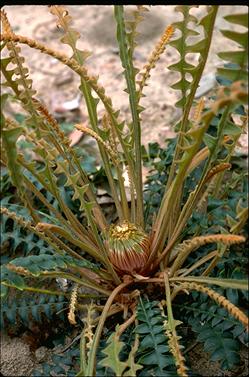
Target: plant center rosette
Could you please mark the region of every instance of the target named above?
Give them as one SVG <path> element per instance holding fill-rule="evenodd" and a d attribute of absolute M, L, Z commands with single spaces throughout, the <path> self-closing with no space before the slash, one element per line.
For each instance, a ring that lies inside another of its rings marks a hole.
<path fill-rule="evenodd" d="M 135 273 L 141 273 L 147 261 L 149 256 L 150 246 L 150 240 L 148 236 L 141 228 L 134 224 L 124 220 L 121 224 L 117 225 L 112 225 L 109 230 L 108 235 L 109 258 L 114 267 L 121 272 L 130 274 Z"/>

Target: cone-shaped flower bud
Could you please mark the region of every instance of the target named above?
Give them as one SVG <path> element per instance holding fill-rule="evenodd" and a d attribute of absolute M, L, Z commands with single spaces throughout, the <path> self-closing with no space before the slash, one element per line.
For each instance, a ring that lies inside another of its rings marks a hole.
<path fill-rule="evenodd" d="M 109 257 L 114 267 L 115 267 L 120 271 L 127 273 L 134 273 L 141 272 L 147 260 L 149 255 L 150 243 L 148 235 L 145 234 L 143 230 L 134 224 L 125 221 L 118 225 L 112 225 L 109 230 L 108 244 L 109 248 Z"/>

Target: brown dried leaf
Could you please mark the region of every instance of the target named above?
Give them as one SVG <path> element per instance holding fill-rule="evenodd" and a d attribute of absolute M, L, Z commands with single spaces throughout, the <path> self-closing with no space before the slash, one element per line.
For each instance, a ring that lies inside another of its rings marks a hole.
<path fill-rule="evenodd" d="M 84 135 L 84 133 L 81 133 L 83 132 L 77 129 L 73 130 L 69 135 L 70 145 L 71 147 L 79 143 L 79 142 Z"/>

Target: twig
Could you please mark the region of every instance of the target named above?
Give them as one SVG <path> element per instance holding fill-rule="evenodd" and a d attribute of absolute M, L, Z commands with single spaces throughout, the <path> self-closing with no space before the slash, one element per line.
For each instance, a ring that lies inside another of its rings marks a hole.
<path fill-rule="evenodd" d="M 196 341 L 195 342 L 182 352 L 184 356 L 186 354 L 194 348 L 196 347 L 196 345 L 200 342 Z"/>

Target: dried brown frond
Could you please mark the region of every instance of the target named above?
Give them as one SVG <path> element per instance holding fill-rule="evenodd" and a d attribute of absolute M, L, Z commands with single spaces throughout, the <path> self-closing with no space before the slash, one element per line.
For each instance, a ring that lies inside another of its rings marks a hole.
<path fill-rule="evenodd" d="M 8 118 L 10 117 L 5 117 L 5 124 L 7 127 L 5 128 L 15 128 L 19 127 L 19 125 L 15 120 Z"/>
<path fill-rule="evenodd" d="M 12 33 L 12 29 L 8 20 L 6 12 L 4 10 L 0 10 L 1 21 L 3 26 L 3 31 L 7 33 Z"/>
<path fill-rule="evenodd" d="M 58 18 L 57 27 L 61 26 L 66 29 L 70 26 L 69 25 L 72 21 L 72 17 L 68 14 L 68 10 L 63 6 L 59 5 L 51 5 L 49 6 L 50 10 L 50 13 L 57 16 Z"/>
<path fill-rule="evenodd" d="M 232 165 L 229 163 L 223 162 L 225 163 L 221 163 L 215 166 L 209 170 L 205 179 L 205 183 L 210 180 L 213 176 L 225 170 L 230 169 Z"/>
<path fill-rule="evenodd" d="M 195 290 L 206 294 L 220 305 L 224 307 L 227 311 L 244 325 L 248 332 L 249 332 L 249 327 L 248 318 L 242 311 L 223 296 L 218 293 L 212 289 L 195 283 L 191 283 L 185 282 L 179 287 L 182 289 Z"/>
<path fill-rule="evenodd" d="M 134 313 L 121 325 L 120 326 L 117 333 L 117 336 L 120 337 L 125 330 L 135 321 L 136 317 L 136 313 Z"/>
<path fill-rule="evenodd" d="M 17 266 L 13 264 L 9 263 L 4 267 L 7 267 L 9 270 L 21 275 L 28 276 L 30 276 L 31 275 L 30 271 L 29 271 L 26 269 L 20 266 Z"/>
<path fill-rule="evenodd" d="M 174 30 L 173 26 L 169 25 L 165 30 L 160 40 L 156 45 L 153 51 L 148 60 L 148 62 L 143 68 L 144 72 L 142 74 L 141 80 L 137 82 L 139 86 L 138 97 L 138 101 L 142 96 L 142 92 L 147 80 L 150 76 L 150 73 L 151 69 L 155 68 L 155 66 L 157 62 L 160 58 L 161 54 L 165 51 L 166 45 L 169 41 L 173 34 Z"/>
<path fill-rule="evenodd" d="M 206 212 L 206 208 L 208 200 L 208 198 L 213 191 L 216 186 L 216 182 L 215 182 L 212 180 L 211 180 L 208 185 L 206 189 L 199 200 L 196 206 L 196 211 L 201 212 Z"/>
<path fill-rule="evenodd" d="M 88 351 L 88 354 L 91 349 L 93 341 L 94 334 L 93 331 L 94 326 L 95 328 L 94 318 L 95 308 L 94 310 L 94 306 L 91 302 L 91 304 L 87 306 L 87 315 L 84 319 L 85 324 L 84 331 L 83 335 L 86 340 L 86 347 Z"/>
<path fill-rule="evenodd" d="M 40 222 L 36 224 L 36 228 L 38 231 L 45 232 L 46 230 L 50 230 L 54 232 L 56 229 L 58 233 L 58 230 L 60 230 L 60 227 L 56 226 L 57 225 L 46 223 L 42 223 Z"/>
<path fill-rule="evenodd" d="M 112 123 L 110 119 L 110 118 L 106 112 L 103 116 L 102 121 L 102 125 L 104 130 L 109 130 L 110 132 L 110 137 L 109 142 L 112 149 L 117 153 L 118 153 L 116 138 L 115 129 L 114 131 Z"/>
<path fill-rule="evenodd" d="M 38 100 L 34 98 L 33 99 L 33 103 L 36 105 L 37 109 L 39 112 L 43 117 L 53 128 L 56 132 L 60 139 L 68 149 L 70 142 L 70 140 L 69 139 L 61 129 L 58 123 L 54 118 L 49 112 L 47 108 Z"/>
<path fill-rule="evenodd" d="M 75 310 L 77 302 L 77 298 L 78 284 L 76 284 L 72 291 L 70 301 L 70 309 L 68 315 L 68 319 L 71 324 L 76 325 L 75 312 Z"/>
<path fill-rule="evenodd" d="M 108 143 L 101 138 L 97 133 L 90 128 L 85 126 L 81 124 L 76 124 L 75 127 L 79 130 L 86 133 L 91 136 L 98 142 L 102 144 L 109 154 L 112 159 L 114 164 L 117 165 L 119 163 L 117 154 Z"/>
<path fill-rule="evenodd" d="M 186 173 L 186 175 L 189 175 L 193 170 L 194 169 L 203 161 L 208 157 L 210 153 L 208 147 L 204 147 L 196 154 L 190 164 L 188 169 Z"/>
<path fill-rule="evenodd" d="M 182 337 L 176 335 L 176 333 L 171 330 L 168 320 L 164 320 L 164 325 L 165 333 L 168 339 L 168 342 L 169 348 L 173 356 L 174 356 L 178 375 L 182 377 L 188 377 L 187 368 L 185 365 L 185 359 L 181 352 L 181 350 L 182 346 L 180 346 L 179 341 Z"/>
<path fill-rule="evenodd" d="M 227 234 L 219 234 L 215 235 L 209 235 L 196 237 L 192 239 L 184 241 L 184 242 L 176 246 L 172 251 L 171 259 L 173 259 L 177 254 L 177 257 L 172 266 L 170 270 L 170 276 L 173 276 L 183 264 L 191 252 L 203 245 L 211 243 L 215 243 L 220 242 L 228 246 L 233 244 L 245 242 L 245 237 L 237 235 Z"/>
<path fill-rule="evenodd" d="M 196 106 L 194 110 L 193 118 L 193 122 L 196 124 L 199 123 L 205 103 L 204 98 L 202 97 Z"/>
<path fill-rule="evenodd" d="M 21 225 L 21 226 L 33 231 L 35 230 L 35 228 L 30 221 L 25 220 L 21 217 L 17 216 L 16 213 L 12 212 L 10 212 L 7 208 L 3 207 L 1 207 L 0 210 L 1 213 L 7 216 L 13 220 L 18 224 Z"/>

